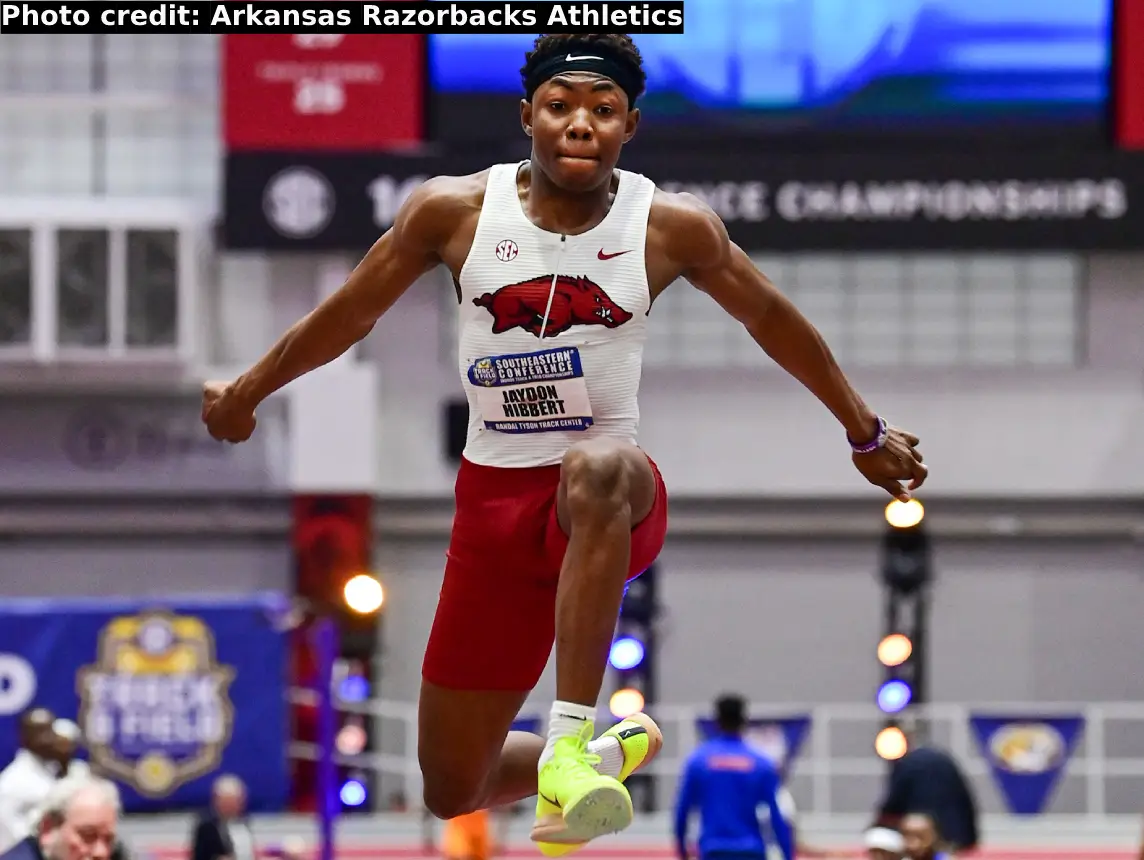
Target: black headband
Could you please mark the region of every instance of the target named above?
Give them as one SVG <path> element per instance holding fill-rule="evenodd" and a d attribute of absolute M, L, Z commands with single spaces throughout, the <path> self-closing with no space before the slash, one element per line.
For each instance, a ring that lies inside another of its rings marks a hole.
<path fill-rule="evenodd" d="M 615 82 L 627 96 L 629 101 L 629 108 L 634 107 L 642 88 L 638 77 L 624 64 L 607 55 L 609 53 L 596 48 L 573 48 L 541 61 L 532 71 L 525 80 L 526 98 L 531 100 L 537 89 L 545 82 L 562 72 L 588 72 L 600 75 Z"/>

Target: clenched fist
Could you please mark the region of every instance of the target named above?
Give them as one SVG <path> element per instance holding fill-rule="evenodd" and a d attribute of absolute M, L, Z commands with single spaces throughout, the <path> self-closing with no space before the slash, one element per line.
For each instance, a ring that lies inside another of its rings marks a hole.
<path fill-rule="evenodd" d="M 211 436 L 217 440 L 235 443 L 243 442 L 250 438 L 256 426 L 256 420 L 254 406 L 242 398 L 236 391 L 235 382 L 207 381 L 203 386 L 201 418 Z"/>
<path fill-rule="evenodd" d="M 896 499 L 903 502 L 911 499 L 911 492 L 922 486 L 928 475 L 928 469 L 917 447 L 921 440 L 912 433 L 889 425 L 886 429 L 886 438 L 883 446 L 865 454 L 854 453 L 851 458 L 855 466 L 871 484 L 881 487 Z M 902 481 L 909 481 L 908 486 L 902 487 Z"/>

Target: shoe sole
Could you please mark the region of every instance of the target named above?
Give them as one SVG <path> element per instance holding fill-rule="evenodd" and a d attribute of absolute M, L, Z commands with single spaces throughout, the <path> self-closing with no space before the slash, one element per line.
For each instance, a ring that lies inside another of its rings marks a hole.
<path fill-rule="evenodd" d="M 630 796 L 621 785 L 601 786 L 590 791 L 571 806 L 562 810 L 566 833 L 556 842 L 586 842 L 601 836 L 619 833 L 631 825 L 634 817 L 634 810 Z M 544 841 L 555 841 L 550 838 Z"/>

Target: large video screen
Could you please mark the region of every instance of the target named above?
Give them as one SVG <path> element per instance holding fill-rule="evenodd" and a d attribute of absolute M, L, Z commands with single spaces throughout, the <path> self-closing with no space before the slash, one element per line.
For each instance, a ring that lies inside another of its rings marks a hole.
<path fill-rule="evenodd" d="M 1073 141 L 1079 132 L 1103 137 L 1109 95 L 1112 0 L 687 0 L 685 35 L 635 35 L 649 76 L 642 135 L 671 140 L 731 135 L 805 138 L 808 134 L 927 135 L 946 138 L 999 132 L 1035 137 L 1053 130 Z M 519 132 L 517 113 L 510 103 L 520 98 L 519 68 L 534 36 L 438 35 L 430 38 L 430 75 L 435 94 L 431 117 L 437 137 L 471 142 Z"/>

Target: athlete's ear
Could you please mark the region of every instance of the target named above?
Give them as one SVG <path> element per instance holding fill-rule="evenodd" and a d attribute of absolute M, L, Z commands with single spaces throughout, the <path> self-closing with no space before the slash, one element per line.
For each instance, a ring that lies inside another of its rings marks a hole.
<path fill-rule="evenodd" d="M 532 126 L 533 115 L 531 102 L 526 99 L 522 99 L 520 103 L 521 122 L 525 135 L 531 138 L 533 133 Z"/>
<path fill-rule="evenodd" d="M 630 142 L 635 136 L 639 123 L 641 115 L 640 110 L 637 108 L 629 111 L 625 126 L 624 143 Z"/>

